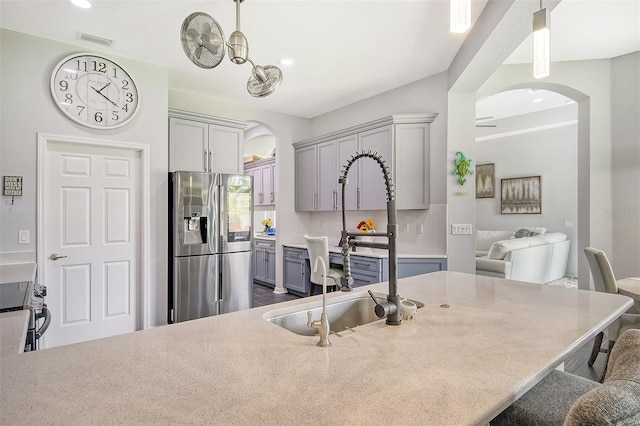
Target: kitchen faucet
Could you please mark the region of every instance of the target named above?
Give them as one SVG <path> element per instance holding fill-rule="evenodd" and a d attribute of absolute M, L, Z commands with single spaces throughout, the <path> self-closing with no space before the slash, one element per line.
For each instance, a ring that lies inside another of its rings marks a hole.
<path fill-rule="evenodd" d="M 318 267 L 318 262 L 321 261 L 323 269 L 322 279 L 323 294 L 321 320 L 312 321 L 312 311 L 307 311 L 308 319 L 307 326 L 319 330 L 320 339 L 316 346 L 325 347 L 332 346 L 329 341 L 330 327 L 326 311 L 326 280 L 327 270 L 325 262 L 321 256 L 316 256 L 314 263 L 313 271 L 316 272 Z"/>
<path fill-rule="evenodd" d="M 400 325 L 402 321 L 400 314 L 400 298 L 397 287 L 397 254 L 396 247 L 398 227 L 397 222 L 397 212 L 393 187 L 389 170 L 381 156 L 377 152 L 363 151 L 355 153 L 347 162 L 338 181 L 342 186 L 342 204 L 341 208 L 342 218 L 342 228 L 341 239 L 344 277 L 341 277 L 342 291 L 351 291 L 353 282 L 350 270 L 350 249 L 358 246 L 384 249 L 388 250 L 389 258 L 389 288 L 386 301 L 380 302 L 374 297 L 376 315 L 381 318 L 386 318 L 386 323 L 390 325 Z M 387 199 L 387 215 L 388 221 L 386 234 L 375 234 L 389 239 L 387 243 L 378 243 L 351 239 L 362 234 L 347 232 L 345 214 L 345 187 L 348 182 L 347 175 L 352 165 L 358 160 L 365 157 L 372 159 L 378 163 L 382 171 L 385 183 Z"/>

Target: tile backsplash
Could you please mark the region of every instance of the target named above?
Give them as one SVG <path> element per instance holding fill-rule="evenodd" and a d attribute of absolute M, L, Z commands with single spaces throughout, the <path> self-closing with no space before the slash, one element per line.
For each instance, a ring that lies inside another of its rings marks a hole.
<path fill-rule="evenodd" d="M 399 231 L 397 244 L 399 250 L 427 254 L 446 254 L 446 205 L 431 205 L 429 210 L 399 210 L 397 215 Z M 342 226 L 341 212 L 312 212 L 311 217 L 309 235 L 318 236 L 325 235 L 329 237 L 329 243 L 333 245 L 339 243 Z M 348 230 L 356 232 L 359 221 L 370 219 L 375 220 L 377 232 L 386 232 L 387 218 L 387 211 L 347 211 L 345 215 Z M 386 241 L 386 238 L 381 238 L 380 241 Z"/>

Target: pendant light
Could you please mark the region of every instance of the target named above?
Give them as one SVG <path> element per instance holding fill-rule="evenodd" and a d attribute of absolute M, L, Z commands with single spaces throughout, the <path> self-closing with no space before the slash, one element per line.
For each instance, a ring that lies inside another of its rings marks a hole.
<path fill-rule="evenodd" d="M 550 75 L 550 14 L 547 8 L 542 8 L 542 0 L 540 3 L 540 10 L 534 12 L 533 19 L 533 74 L 534 78 L 542 78 Z"/>
<path fill-rule="evenodd" d="M 470 20 L 471 0 L 450 0 L 450 32 L 455 33 L 464 33 L 470 26 Z"/>

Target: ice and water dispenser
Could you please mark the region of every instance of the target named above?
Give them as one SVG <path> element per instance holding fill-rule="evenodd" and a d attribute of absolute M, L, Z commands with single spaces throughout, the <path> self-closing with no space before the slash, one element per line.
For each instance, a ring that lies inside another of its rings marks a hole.
<path fill-rule="evenodd" d="M 207 211 L 202 206 L 194 212 L 196 206 L 190 206 L 185 209 L 185 213 L 183 221 L 183 235 L 184 237 L 183 244 L 187 245 L 196 244 L 207 244 L 207 229 L 208 223 L 206 213 L 202 213 Z"/>

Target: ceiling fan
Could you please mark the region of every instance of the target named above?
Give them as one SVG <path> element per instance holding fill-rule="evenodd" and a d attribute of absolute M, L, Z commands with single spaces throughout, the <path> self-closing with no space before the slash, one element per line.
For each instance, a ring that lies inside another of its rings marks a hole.
<path fill-rule="evenodd" d="M 240 30 L 240 3 L 245 0 L 233 0 L 236 5 L 236 29 L 231 35 L 227 43 L 222 29 L 215 19 L 203 12 L 195 12 L 189 15 L 183 22 L 181 30 L 181 38 L 183 50 L 189 59 L 196 65 L 202 68 L 211 69 L 219 65 L 225 56 L 225 45 L 228 49 L 229 57 L 232 62 L 240 65 L 248 61 L 252 66 L 252 74 L 247 83 L 247 90 L 253 97 L 265 97 L 272 93 L 281 83 L 283 76 L 282 72 L 277 66 L 271 65 L 260 66 L 254 63 L 248 56 L 248 43 L 246 37 Z"/>

